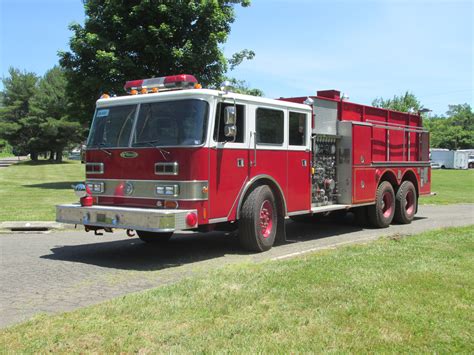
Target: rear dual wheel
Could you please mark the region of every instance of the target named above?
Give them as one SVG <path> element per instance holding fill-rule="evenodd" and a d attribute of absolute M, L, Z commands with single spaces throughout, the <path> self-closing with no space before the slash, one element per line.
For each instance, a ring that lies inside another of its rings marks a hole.
<path fill-rule="evenodd" d="M 404 181 L 400 186 L 397 191 L 395 199 L 395 209 L 394 220 L 399 223 L 403 224 L 407 224 L 411 223 L 414 218 L 415 214 L 417 210 L 417 204 L 418 202 L 416 190 L 412 182 L 408 181 Z"/>
<path fill-rule="evenodd" d="M 278 214 L 274 196 L 272 191 L 266 184 L 255 188 L 247 197 L 244 201 L 239 222 L 239 239 L 242 246 L 246 249 L 252 251 L 261 252 L 269 250 L 273 245 L 275 241 L 278 221 Z"/>

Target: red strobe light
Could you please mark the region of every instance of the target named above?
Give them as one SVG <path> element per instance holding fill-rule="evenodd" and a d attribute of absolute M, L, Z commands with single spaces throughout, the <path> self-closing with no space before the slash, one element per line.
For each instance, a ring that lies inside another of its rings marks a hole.
<path fill-rule="evenodd" d="M 148 92 L 156 92 L 157 88 L 158 91 L 163 90 L 190 89 L 194 88 L 197 83 L 197 79 L 193 76 L 188 74 L 182 74 L 178 75 L 154 78 L 137 80 L 127 81 L 124 87 L 125 91 L 130 93 L 132 90 L 136 90 L 140 92 L 144 89 Z"/>

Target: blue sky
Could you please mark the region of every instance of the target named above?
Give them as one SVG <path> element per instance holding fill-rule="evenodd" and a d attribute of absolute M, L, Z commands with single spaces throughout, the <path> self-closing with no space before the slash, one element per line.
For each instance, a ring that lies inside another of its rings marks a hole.
<path fill-rule="evenodd" d="M 410 89 L 428 107 L 438 114 L 446 112 L 448 104 L 473 103 L 474 66 L 473 61 L 473 2 L 469 0 L 366 0 L 360 1 L 336 0 L 253 0 L 251 8 L 236 7 L 237 17 L 224 49 L 227 56 L 246 47 L 256 52 L 255 59 L 245 63 L 229 74 L 263 90 L 268 97 L 311 95 L 322 89 L 338 89 L 348 94 L 351 101 L 369 104 L 373 98 L 380 96 L 387 98 Z M 42 74 L 58 62 L 57 50 L 68 50 L 68 41 L 71 33 L 66 26 L 73 21 L 82 23 L 84 19 L 82 0 L 0 0 L 0 75 L 5 76 L 10 66 Z"/>

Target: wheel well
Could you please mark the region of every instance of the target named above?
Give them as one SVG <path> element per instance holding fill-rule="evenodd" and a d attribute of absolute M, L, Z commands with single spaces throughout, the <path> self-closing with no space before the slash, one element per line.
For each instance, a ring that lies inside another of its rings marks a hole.
<path fill-rule="evenodd" d="M 409 170 L 407 171 L 406 171 L 403 177 L 402 181 L 408 181 L 412 182 L 415 188 L 417 196 L 419 196 L 418 182 L 416 176 L 414 172 L 410 170 Z"/>
<path fill-rule="evenodd" d="M 394 190 L 395 191 L 396 191 L 398 187 L 398 183 L 395 175 L 391 170 L 387 171 L 382 175 L 380 179 L 379 184 L 384 181 L 388 181 L 392 186 Z"/>
<path fill-rule="evenodd" d="M 286 216 L 286 202 L 282 193 L 281 189 L 276 182 L 268 178 L 260 178 L 252 183 L 245 191 L 242 196 L 239 202 L 237 212 L 237 219 L 241 218 L 240 217 L 240 210 L 244 201 L 251 192 L 256 188 L 263 185 L 268 185 L 272 191 L 275 197 L 278 213 L 283 216 Z"/>

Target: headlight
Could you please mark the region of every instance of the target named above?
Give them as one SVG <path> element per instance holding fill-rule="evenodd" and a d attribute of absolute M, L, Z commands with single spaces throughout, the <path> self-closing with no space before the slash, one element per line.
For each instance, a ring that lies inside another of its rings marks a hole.
<path fill-rule="evenodd" d="M 157 195 L 170 196 L 177 196 L 179 193 L 179 185 L 157 185 L 156 188 L 156 193 Z"/>
<path fill-rule="evenodd" d="M 87 185 L 91 193 L 103 193 L 104 191 L 104 183 L 102 182 L 89 182 L 91 183 L 87 183 Z"/>

